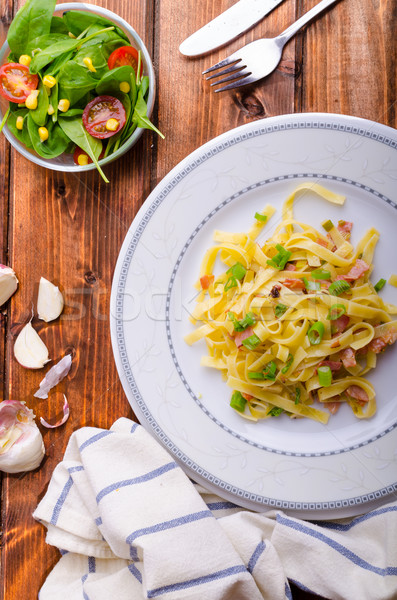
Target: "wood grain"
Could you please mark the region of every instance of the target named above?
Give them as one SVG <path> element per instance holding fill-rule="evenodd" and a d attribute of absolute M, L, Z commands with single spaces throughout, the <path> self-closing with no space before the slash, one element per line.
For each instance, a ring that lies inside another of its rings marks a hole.
<path fill-rule="evenodd" d="M 47 458 L 37 472 L 3 478 L 1 515 L 2 525 L 0 600 L 34 599 L 46 576 L 58 559 L 58 551 L 44 544 L 45 529 L 33 521 L 31 514 L 45 490 L 54 467 L 60 460 L 72 431 L 84 425 L 108 427 L 120 416 L 133 416 L 118 378 L 112 355 L 109 327 L 109 306 L 112 277 L 119 250 L 129 226 L 145 198 L 166 173 L 193 150 L 221 133 L 253 120 L 286 113 L 315 111 L 351 114 L 396 126 L 396 52 L 395 48 L 396 0 L 342 0 L 289 42 L 278 69 L 266 80 L 230 93 L 215 94 L 200 74 L 203 70 L 255 38 L 276 36 L 318 0 L 287 0 L 250 31 L 224 48 L 203 57 L 188 59 L 179 54 L 178 47 L 183 39 L 235 2 L 228 0 L 96 0 L 98 4 L 118 13 L 135 27 L 152 55 L 157 78 L 157 97 L 153 119 L 166 136 L 164 141 L 147 131 L 137 145 L 121 159 L 105 168 L 111 184 L 105 185 L 95 172 L 79 175 L 48 171 L 34 165 L 10 149 L 3 136 L 0 140 L 0 179 L 1 261 L 8 261 L 18 273 L 21 287 L 8 306 L 7 318 L 0 316 L 0 368 L 2 372 L 2 397 L 25 400 L 38 417 L 55 418 L 61 409 L 63 391 L 67 394 L 72 414 L 66 425 L 58 430 L 43 430 Z M 73 357 L 72 371 L 50 400 L 34 400 L 33 394 L 43 376 L 41 372 L 24 370 L 13 358 L 13 342 L 20 329 L 30 318 L 41 275 L 61 286 L 66 303 L 62 318 L 52 324 L 32 321 L 49 348 L 51 359 L 56 360 L 69 351 Z M 5 28 L 22 1 L 3 0 L 0 6 L 0 18 Z M 311 598 L 294 589 L 294 598 Z"/>

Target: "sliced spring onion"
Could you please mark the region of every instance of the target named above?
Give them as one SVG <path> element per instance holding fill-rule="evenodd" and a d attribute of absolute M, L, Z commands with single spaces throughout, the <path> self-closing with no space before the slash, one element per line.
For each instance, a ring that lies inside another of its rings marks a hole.
<path fill-rule="evenodd" d="M 327 317 L 327 319 L 333 321 L 337 319 L 346 313 L 346 307 L 342 304 L 332 304 L 330 308 Z"/>
<path fill-rule="evenodd" d="M 234 330 L 238 332 L 244 331 L 247 327 L 252 326 L 256 323 L 256 316 L 253 312 L 248 312 L 246 316 L 242 320 L 238 320 L 234 312 L 228 312 L 228 318 L 233 322 Z"/>
<path fill-rule="evenodd" d="M 289 308 L 285 305 L 281 303 L 280 303 L 275 306 L 274 310 L 276 318 L 280 318 L 287 310 Z"/>
<path fill-rule="evenodd" d="M 271 259 L 267 260 L 267 264 L 279 270 L 283 270 L 286 264 L 289 260 L 292 254 L 291 252 L 287 250 L 280 244 L 276 244 L 276 248 L 279 252 Z"/>
<path fill-rule="evenodd" d="M 296 387 L 295 390 L 295 404 L 299 404 L 301 396 L 301 389 L 298 387 Z"/>
<path fill-rule="evenodd" d="M 324 387 L 327 387 L 331 385 L 332 381 L 332 372 L 329 366 L 319 366 L 317 370 L 320 385 Z"/>
<path fill-rule="evenodd" d="M 234 391 L 231 397 L 230 404 L 231 407 L 240 412 L 244 412 L 245 408 L 247 402 L 239 391 Z"/>
<path fill-rule="evenodd" d="M 272 417 L 276 417 L 282 414 L 285 411 L 280 407 L 273 407 L 267 414 Z"/>
<path fill-rule="evenodd" d="M 254 380 L 263 380 L 265 379 L 264 374 L 262 371 L 260 372 L 248 372 L 248 378 Z"/>
<path fill-rule="evenodd" d="M 339 280 L 334 282 L 329 286 L 328 291 L 331 295 L 339 296 L 340 295 L 345 292 L 349 290 L 351 286 L 350 285 L 347 281 L 343 280 Z"/>
<path fill-rule="evenodd" d="M 385 286 L 386 282 L 386 280 L 382 278 L 375 284 L 374 288 L 376 292 L 378 292 Z"/>
<path fill-rule="evenodd" d="M 325 329 L 324 325 L 321 321 L 317 321 L 309 329 L 307 334 L 311 345 L 317 345 L 321 343 L 324 333 Z"/>
<path fill-rule="evenodd" d="M 288 371 L 293 361 L 293 357 L 294 358 L 292 354 L 289 354 L 287 361 L 285 365 L 281 370 L 281 373 L 284 374 Z"/>
<path fill-rule="evenodd" d="M 314 270 L 311 272 L 311 276 L 313 279 L 320 280 L 327 280 L 331 278 L 331 273 L 332 272 L 321 269 L 316 269 L 318 270 Z"/>
<path fill-rule="evenodd" d="M 275 361 L 270 361 L 262 371 L 258 372 L 248 372 L 248 378 L 254 380 L 270 380 L 274 381 L 276 376 L 276 369 L 277 369 Z"/>
<path fill-rule="evenodd" d="M 260 221 L 258 222 L 263 222 L 263 223 L 267 221 L 267 215 L 259 214 L 261 213 L 256 212 L 254 216 L 256 220 Z"/>
<path fill-rule="evenodd" d="M 253 350 L 260 344 L 260 340 L 256 334 L 253 334 L 241 342 L 248 350 Z"/>
<path fill-rule="evenodd" d="M 236 264 L 229 268 L 226 272 L 227 275 L 229 275 L 229 279 L 225 282 L 224 290 L 227 291 L 232 288 L 237 286 L 237 280 L 242 280 L 246 273 L 246 269 L 241 263 L 237 262 Z"/>
<path fill-rule="evenodd" d="M 334 227 L 334 225 L 331 220 L 327 220 L 322 223 L 322 227 L 328 232 L 332 230 Z"/>
<path fill-rule="evenodd" d="M 321 286 L 319 282 L 315 281 L 310 281 L 305 277 L 304 276 L 303 280 L 307 291 L 319 291 L 321 288 Z"/>

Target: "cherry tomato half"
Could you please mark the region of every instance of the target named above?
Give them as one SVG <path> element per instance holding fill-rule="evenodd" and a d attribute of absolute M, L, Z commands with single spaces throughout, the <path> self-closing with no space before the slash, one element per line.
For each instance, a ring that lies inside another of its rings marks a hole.
<path fill-rule="evenodd" d="M 119 132 L 125 124 L 126 120 L 125 110 L 123 104 L 116 98 L 111 96 L 103 95 L 95 98 L 87 104 L 82 116 L 83 123 L 86 130 L 94 137 L 101 139 L 109 138 Z M 111 126 L 117 125 L 111 128 L 108 126 L 111 119 L 112 121 Z"/>
<path fill-rule="evenodd" d="M 123 46 L 113 51 L 109 57 L 108 62 L 108 66 L 110 70 L 118 67 L 127 65 L 132 66 L 136 74 L 137 73 L 138 65 L 138 51 L 134 47 L 130 46 Z M 140 77 L 142 74 L 142 62 L 140 68 Z"/>
<path fill-rule="evenodd" d="M 79 161 L 79 156 L 86 157 L 87 163 L 85 164 L 90 164 L 93 162 L 89 155 L 83 150 L 80 147 L 76 146 L 76 147 L 73 154 L 73 158 L 74 164 L 81 166 L 83 165 Z M 103 149 L 98 159 L 99 160 L 103 159 L 104 154 L 104 150 Z"/>
<path fill-rule="evenodd" d="M 31 74 L 27 66 L 17 63 L 8 63 L 0 66 L 0 94 L 9 101 L 15 103 L 23 103 L 27 99 L 31 92 L 38 87 L 39 79 L 38 74 Z"/>

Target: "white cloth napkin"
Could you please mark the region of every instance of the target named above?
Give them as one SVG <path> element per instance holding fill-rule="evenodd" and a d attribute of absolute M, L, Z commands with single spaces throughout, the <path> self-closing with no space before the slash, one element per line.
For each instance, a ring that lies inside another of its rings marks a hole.
<path fill-rule="evenodd" d="M 139 600 L 149 598 L 164 600 L 283 600 L 292 598 L 289 582 L 333 600 L 380 599 L 397 599 L 397 503 L 389 504 L 360 517 L 336 522 L 311 523 L 290 517 L 277 510 L 260 514 L 242 509 L 211 494 L 191 482 L 166 451 L 141 426 L 122 417 L 108 430 L 85 427 L 72 434 L 63 460 L 55 469 L 46 494 L 34 513 L 34 517 L 48 527 L 46 542 L 59 548 L 62 556 L 40 590 L 39 600 Z"/>

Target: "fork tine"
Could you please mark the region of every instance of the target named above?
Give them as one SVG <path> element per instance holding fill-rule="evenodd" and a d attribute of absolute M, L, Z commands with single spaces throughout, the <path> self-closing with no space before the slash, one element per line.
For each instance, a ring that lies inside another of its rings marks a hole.
<path fill-rule="evenodd" d="M 220 68 L 226 66 L 230 65 L 232 63 L 236 63 L 241 61 L 242 60 L 236 57 L 232 54 L 232 55 L 217 63 L 211 67 L 202 72 L 203 75 Z"/>
<path fill-rule="evenodd" d="M 214 89 L 215 93 L 221 92 L 232 89 L 240 87 L 248 84 L 257 81 L 257 77 L 256 79 L 251 73 L 248 73 L 245 77 L 227 85 L 221 88 Z M 215 84 L 210 84 L 213 85 Z"/>
<path fill-rule="evenodd" d="M 230 67 L 217 72 L 205 78 L 208 80 L 218 77 L 220 77 L 229 73 L 236 73 L 241 71 L 245 69 L 246 65 L 242 64 L 238 64 L 238 65 L 235 64 Z"/>
<path fill-rule="evenodd" d="M 219 80 L 213 82 L 209 85 L 213 86 L 230 81 L 235 81 L 240 79 L 243 77 L 245 78 L 246 76 L 251 75 L 251 72 L 246 71 L 244 66 L 243 70 L 236 71 L 230 75 Z"/>

